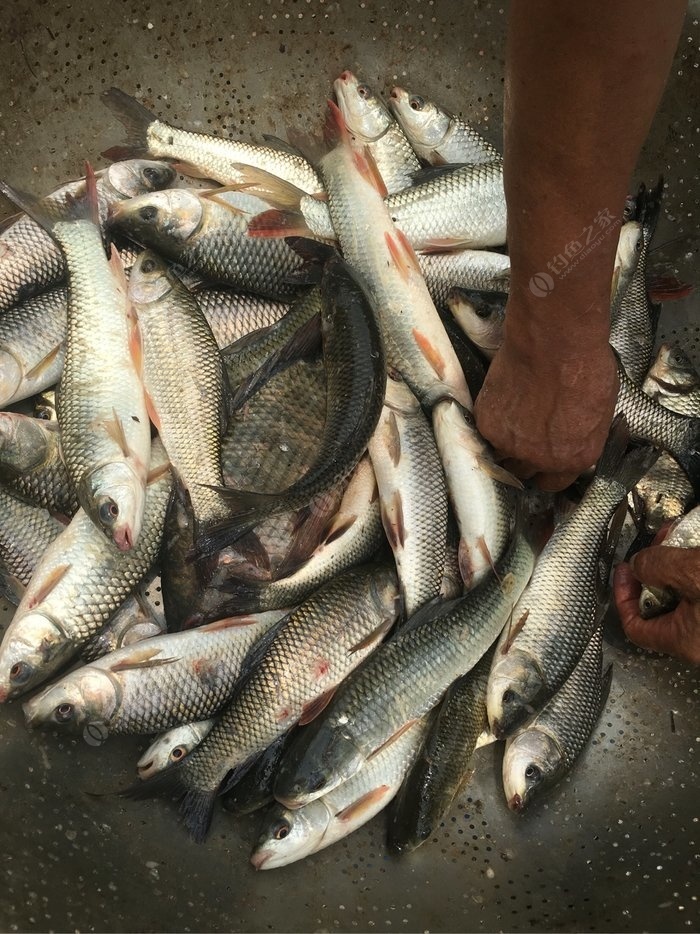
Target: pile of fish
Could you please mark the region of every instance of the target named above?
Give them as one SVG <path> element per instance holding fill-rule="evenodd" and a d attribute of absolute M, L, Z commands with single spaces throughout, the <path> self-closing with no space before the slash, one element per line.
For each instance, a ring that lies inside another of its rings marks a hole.
<path fill-rule="evenodd" d="M 658 308 L 650 301 L 646 266 L 663 188 L 642 189 L 626 208 L 612 289 L 612 343 L 620 358 L 619 410 L 594 475 L 580 480 L 577 500 L 530 492 L 495 462 L 471 415 L 472 403 L 501 340 L 509 278 L 501 155 L 475 129 L 431 103 L 395 87 L 389 107 L 347 70 L 336 80 L 323 143 L 305 136 L 248 144 L 171 127 L 117 88 L 102 97 L 126 128 L 126 143 L 105 153 L 114 163 L 39 200 L 2 182 L 0 189 L 21 211 L 0 232 L 0 584 L 17 609 L 0 645 L 0 702 L 23 696 L 27 725 L 67 731 L 157 735 L 126 794 L 176 796 L 191 835 L 204 840 L 218 798 L 235 814 L 268 807 L 251 860 L 258 869 L 284 865 L 334 843 L 391 803 L 388 843 L 397 851 L 411 850 L 430 837 L 468 778 L 476 745 L 504 738 L 503 783 L 507 804 L 518 811 L 569 771 L 593 731 L 609 690 L 601 630 L 613 554 L 628 511 L 643 543 L 694 504 L 700 477 L 700 379 L 680 350 L 664 346 L 650 370 Z M 696 543 L 698 517 L 692 511 L 671 540 Z M 644 612 L 673 605 L 673 594 L 643 593 Z M 163 613 L 144 596 L 159 574 Z"/>

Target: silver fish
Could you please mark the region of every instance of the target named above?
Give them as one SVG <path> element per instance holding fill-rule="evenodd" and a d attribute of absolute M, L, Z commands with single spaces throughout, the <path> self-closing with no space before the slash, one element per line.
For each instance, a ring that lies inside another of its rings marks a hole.
<path fill-rule="evenodd" d="M 697 506 L 677 520 L 661 543 L 661 547 L 666 546 L 682 548 L 695 548 L 700 547 L 700 506 Z M 672 588 L 662 588 L 643 585 L 639 599 L 639 607 L 641 618 L 648 619 L 667 612 L 674 608 L 678 602 L 678 596 Z"/>
<path fill-rule="evenodd" d="M 61 375 L 65 353 L 68 296 L 65 288 L 54 288 L 5 310 L 0 317 L 0 408 L 27 398 L 56 384 Z"/>
<path fill-rule="evenodd" d="M 682 348 L 665 342 L 659 349 L 657 356 L 646 377 L 642 386 L 643 390 L 662 406 L 687 417 L 700 416 L 700 375 Z"/>
<path fill-rule="evenodd" d="M 508 292 L 510 283 L 510 260 L 507 255 L 485 250 L 470 250 L 466 249 L 455 252 L 422 254 L 418 255 L 419 264 L 432 298 L 437 305 L 445 305 L 450 291 L 453 287 L 483 291 Z"/>
<path fill-rule="evenodd" d="M 445 565 L 448 512 L 447 493 L 444 474 L 430 425 L 415 396 L 399 376 L 390 371 L 384 404 L 377 428 L 369 443 L 369 454 L 377 480 L 382 522 L 396 562 L 406 614 L 409 618 L 425 603 L 439 595 Z"/>
<path fill-rule="evenodd" d="M 138 101 L 119 89 L 112 87 L 102 93 L 102 100 L 115 114 L 125 128 L 127 137 L 125 146 L 114 147 L 104 154 L 116 159 L 146 153 L 155 158 L 173 159 L 195 169 L 200 173 L 225 185 L 235 184 L 241 180 L 234 167 L 234 163 L 248 163 L 280 176 L 311 193 L 322 191 L 322 186 L 314 169 L 299 153 L 291 152 L 284 146 L 264 146 L 239 140 L 226 139 L 176 128 L 158 119 Z"/>
<path fill-rule="evenodd" d="M 19 604 L 34 571 L 44 552 L 61 533 L 65 527 L 44 509 L 25 503 L 0 486 L 0 590 L 5 598 L 15 605 Z"/>
<path fill-rule="evenodd" d="M 287 303 L 265 299 L 259 296 L 227 289 L 199 287 L 194 290 L 194 296 L 211 329 L 219 348 L 224 348 L 248 333 L 273 324 L 290 309 Z"/>
<path fill-rule="evenodd" d="M 490 361 L 503 342 L 503 330 L 505 322 L 505 303 L 508 295 L 498 292 L 477 292 L 454 287 L 446 296 L 446 303 L 459 325 L 467 336 Z"/>
<path fill-rule="evenodd" d="M 160 735 L 139 759 L 136 767 L 139 778 L 146 779 L 151 777 L 180 761 L 198 745 L 211 730 L 215 722 L 213 718 L 202 721 L 185 724 L 174 728 Z"/>
<path fill-rule="evenodd" d="M 70 517 L 74 515 L 78 508 L 77 497 L 62 456 L 59 431 L 57 422 L 25 416 L 14 412 L 0 412 L 0 480 L 17 495 L 31 503 Z"/>
<path fill-rule="evenodd" d="M 392 89 L 388 103 L 418 156 L 429 164 L 486 163 L 501 160 L 502 156 L 494 146 L 489 143 L 469 124 L 430 101 L 397 86 Z"/>
<path fill-rule="evenodd" d="M 364 145 L 369 150 L 389 194 L 411 185 L 413 174 L 420 170 L 420 162 L 404 132 L 383 102 L 367 84 L 361 83 L 351 71 L 345 70 L 334 82 L 333 86 L 341 113 L 348 129 L 359 145 Z"/>

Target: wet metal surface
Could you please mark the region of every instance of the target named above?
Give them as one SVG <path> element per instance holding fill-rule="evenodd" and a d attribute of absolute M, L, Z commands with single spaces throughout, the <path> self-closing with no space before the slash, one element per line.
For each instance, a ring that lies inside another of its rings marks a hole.
<path fill-rule="evenodd" d="M 0 708 L 1 857 L 0 930 L 286 931 L 697 930 L 700 827 L 697 801 L 700 731 L 698 675 L 672 659 L 652 658 L 618 640 L 606 652 L 616 664 L 612 692 L 591 745 L 569 778 L 529 813 L 519 817 L 506 811 L 500 784 L 500 748 L 487 747 L 476 753 L 476 773 L 450 817 L 415 855 L 400 861 L 386 854 L 382 815 L 350 838 L 295 866 L 256 874 L 246 862 L 258 822 L 219 812 L 206 846 L 189 842 L 168 802 L 88 796 L 128 785 L 147 740 L 28 734 L 18 704 Z M 385 92 L 397 82 L 462 114 L 498 143 L 502 118 L 502 67 L 505 3 L 416 0 L 402 4 L 300 0 L 259 2 L 139 3 L 36 0 L 6 4 L 0 29 L 0 174 L 20 186 L 39 193 L 81 173 L 82 161 L 121 140 L 121 128 L 97 98 L 112 83 L 137 96 L 161 117 L 191 128 L 256 138 L 292 125 L 312 129 L 320 123 L 332 78 L 348 66 Z M 661 171 L 669 184 L 659 229 L 654 263 L 698 285 L 699 3 L 691 8 L 668 88 L 634 179 L 652 182 Z M 665 335 L 675 332 L 700 359 L 698 297 L 693 297 L 664 310 Z M 9 608 L 0 606 L 2 622 L 9 620 Z"/>

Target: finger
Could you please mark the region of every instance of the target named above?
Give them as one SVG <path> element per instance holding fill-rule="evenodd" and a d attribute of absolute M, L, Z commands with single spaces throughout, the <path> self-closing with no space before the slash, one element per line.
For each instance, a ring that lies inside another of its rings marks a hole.
<path fill-rule="evenodd" d="M 629 564 L 621 563 L 614 569 L 613 584 L 613 593 L 616 607 L 624 628 L 628 625 L 632 624 L 639 615 L 639 598 L 641 591 L 641 585 L 634 575 Z"/>
<path fill-rule="evenodd" d="M 567 472 L 559 473 L 544 473 L 538 473 L 535 477 L 535 483 L 541 490 L 549 492 L 559 492 L 571 486 L 577 479 L 580 474 Z"/>
<path fill-rule="evenodd" d="M 669 587 L 675 590 L 681 595 L 693 599 L 700 599 L 700 548 L 682 548 L 654 545 L 639 552 L 631 558 L 630 565 L 635 576 L 646 585 L 656 587 Z"/>
<path fill-rule="evenodd" d="M 671 612 L 646 621 L 637 615 L 622 619 L 622 626 L 628 638 L 637 645 L 648 650 L 677 657 L 694 664 L 700 663 L 700 622 L 698 618 L 699 607 L 686 601 Z"/>
<path fill-rule="evenodd" d="M 652 545 L 655 546 L 662 543 L 668 535 L 676 520 L 671 520 L 664 522 L 652 541 Z"/>

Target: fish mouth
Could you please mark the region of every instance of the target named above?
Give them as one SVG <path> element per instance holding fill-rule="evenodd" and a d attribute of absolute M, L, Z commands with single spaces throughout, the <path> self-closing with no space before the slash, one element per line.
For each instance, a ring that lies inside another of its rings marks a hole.
<path fill-rule="evenodd" d="M 291 810 L 296 810 L 303 806 L 304 802 L 299 800 L 298 798 L 287 798 L 289 797 L 275 795 L 275 800 L 277 801 L 284 807 Z"/>
<path fill-rule="evenodd" d="M 518 813 L 522 812 L 524 807 L 524 803 L 523 799 L 521 795 L 515 792 L 508 802 L 508 808 L 514 812 Z"/>
<path fill-rule="evenodd" d="M 0 686 L 0 703 L 4 703 L 7 701 L 10 694 L 10 689 L 4 686 Z"/>
<path fill-rule="evenodd" d="M 391 89 L 390 95 L 389 95 L 391 99 L 398 101 L 407 100 L 408 98 L 408 93 L 402 87 L 397 86 Z"/>
<path fill-rule="evenodd" d="M 263 852 L 251 855 L 250 861 L 256 871 L 263 869 L 265 864 L 271 858 L 271 854 Z"/>
<path fill-rule="evenodd" d="M 134 539 L 131 527 L 125 526 L 123 527 L 113 529 L 113 539 L 116 545 L 119 550 L 125 552 L 131 549 L 134 543 Z"/>
<path fill-rule="evenodd" d="M 137 765 L 137 773 L 140 778 L 144 779 L 149 777 L 154 765 L 154 760 L 149 760 L 146 764 L 142 765 Z"/>
<path fill-rule="evenodd" d="M 356 83 L 357 81 L 353 73 L 349 70 L 344 70 L 339 76 L 337 80 L 346 83 Z"/>

